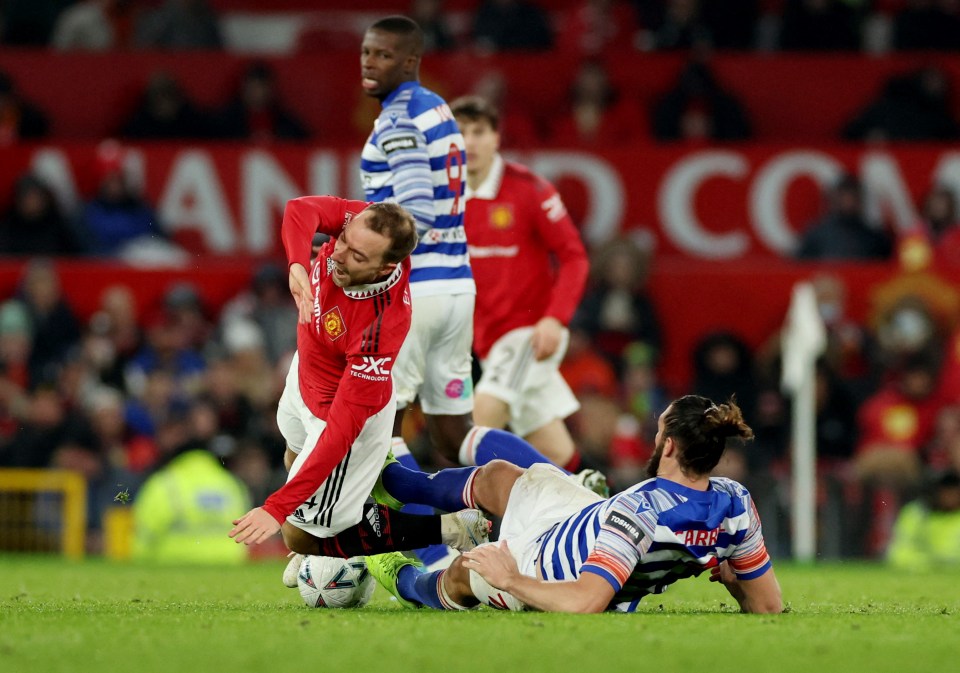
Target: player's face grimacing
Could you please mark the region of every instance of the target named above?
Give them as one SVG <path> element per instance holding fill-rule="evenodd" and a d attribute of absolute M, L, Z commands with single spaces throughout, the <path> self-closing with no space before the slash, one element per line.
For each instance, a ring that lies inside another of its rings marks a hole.
<path fill-rule="evenodd" d="M 361 82 L 364 92 L 368 95 L 382 100 L 404 82 L 415 80 L 417 75 L 417 59 L 406 39 L 402 36 L 378 30 L 368 30 L 364 37 L 361 49 Z"/>
<path fill-rule="evenodd" d="M 468 174 L 485 175 L 489 169 L 499 148 L 500 140 L 499 134 L 485 118 L 472 121 L 461 117 L 457 119 L 458 124 L 464 139 Z"/>
<path fill-rule="evenodd" d="M 383 258 L 391 243 L 388 237 L 373 231 L 366 225 L 365 213 L 361 213 L 350 224 L 346 225 L 336 241 L 334 250 L 330 257 L 335 264 L 331 275 L 334 283 L 339 287 L 350 287 L 372 283 L 391 273 L 395 267 L 396 263 L 384 263 Z"/>

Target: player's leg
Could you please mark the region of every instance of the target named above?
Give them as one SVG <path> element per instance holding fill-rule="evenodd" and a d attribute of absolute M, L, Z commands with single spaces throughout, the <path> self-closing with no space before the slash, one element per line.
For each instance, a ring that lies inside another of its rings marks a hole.
<path fill-rule="evenodd" d="M 524 435 L 524 439 L 546 456 L 555 464 L 570 472 L 575 472 L 579 466 L 580 460 L 572 437 L 563 421 L 558 418 L 553 418 L 544 425 Z"/>
<path fill-rule="evenodd" d="M 502 400 L 490 394 L 482 392 L 478 385 L 474 399 L 473 421 L 476 425 L 501 429 L 506 428 L 510 420 L 510 409 L 508 404 Z"/>
<path fill-rule="evenodd" d="M 524 469 L 504 460 L 495 460 L 483 466 L 445 469 L 433 474 L 408 470 L 398 463 L 388 463 L 382 471 L 378 488 L 399 503 L 414 502 L 424 504 L 445 511 L 457 511 L 461 509 L 478 507 L 497 516 L 503 515 L 511 491 L 517 479 L 524 473 Z"/>

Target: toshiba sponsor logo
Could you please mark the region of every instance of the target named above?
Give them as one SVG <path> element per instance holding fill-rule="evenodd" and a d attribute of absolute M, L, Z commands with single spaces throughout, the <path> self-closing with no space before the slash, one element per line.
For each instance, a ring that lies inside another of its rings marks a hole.
<path fill-rule="evenodd" d="M 472 246 L 468 246 L 469 253 L 472 258 L 514 257 L 518 256 L 519 246 Z"/>
<path fill-rule="evenodd" d="M 388 380 L 390 375 L 390 364 L 393 358 L 387 357 L 383 357 L 363 356 L 362 361 L 351 366 L 351 375 L 366 380 L 379 382 Z"/>

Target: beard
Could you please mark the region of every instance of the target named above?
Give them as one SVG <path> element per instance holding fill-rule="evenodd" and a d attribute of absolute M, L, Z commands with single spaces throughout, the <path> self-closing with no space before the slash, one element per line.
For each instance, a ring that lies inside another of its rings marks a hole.
<path fill-rule="evenodd" d="M 665 440 L 661 440 L 655 447 L 655 449 L 648 462 L 645 468 L 646 476 L 648 478 L 655 478 L 659 469 L 661 459 L 665 443 Z"/>

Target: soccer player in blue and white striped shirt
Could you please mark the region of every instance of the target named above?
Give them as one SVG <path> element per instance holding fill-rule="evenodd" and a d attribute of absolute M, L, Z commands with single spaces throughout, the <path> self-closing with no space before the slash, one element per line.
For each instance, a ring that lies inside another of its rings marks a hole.
<path fill-rule="evenodd" d="M 470 266 L 464 226 L 466 163 L 463 138 L 445 100 L 419 83 L 419 67 L 423 49 L 423 33 L 416 23 L 405 16 L 392 16 L 376 21 L 365 33 L 361 49 L 361 83 L 365 93 L 381 101 L 382 110 L 361 154 L 361 172 L 367 201 L 397 201 L 415 217 L 420 240 L 411 257 L 410 289 L 413 313 L 411 329 L 392 368 L 398 408 L 392 440 L 393 453 L 407 468 L 417 467 L 401 435 L 403 410 L 418 397 L 435 447 L 451 461 L 476 466 L 499 456 L 524 467 L 545 460 L 532 446 L 508 432 L 473 426 L 472 356 L 473 318 L 476 289 Z M 426 561 L 437 561 L 437 549 Z"/>
<path fill-rule="evenodd" d="M 719 405 L 703 397 L 690 395 L 675 400 L 660 417 L 655 451 L 647 470 L 651 478 L 605 500 L 574 484 L 550 465 L 535 465 L 526 471 L 499 460 L 482 467 L 445 470 L 429 478 L 392 463 L 383 470 L 381 484 L 392 498 L 421 502 L 448 510 L 477 506 L 503 518 L 500 540 L 463 554 L 447 571 L 424 573 L 399 553 L 370 558 L 368 565 L 380 582 L 406 606 L 425 605 L 440 609 L 466 609 L 481 603 L 502 609 L 576 612 L 633 611 L 644 595 L 662 592 L 672 582 L 710 570 L 711 580 L 723 583 L 745 612 L 774 613 L 782 611 L 781 592 L 763 541 L 759 518 L 747 489 L 731 479 L 709 477 L 721 458 L 727 438 L 750 439 L 753 434 L 733 400 Z"/>

